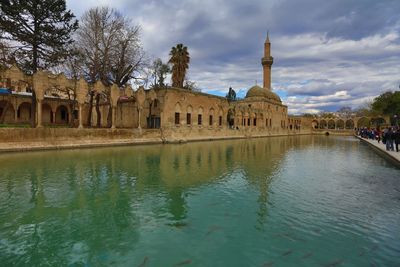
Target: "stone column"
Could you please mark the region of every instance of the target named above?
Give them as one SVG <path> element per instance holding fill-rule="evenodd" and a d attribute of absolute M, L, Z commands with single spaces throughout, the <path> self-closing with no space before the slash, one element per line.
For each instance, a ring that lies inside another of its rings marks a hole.
<path fill-rule="evenodd" d="M 56 112 L 55 112 L 51 110 L 52 114 L 52 122 L 51 123 L 55 124 L 56 122 Z"/>
<path fill-rule="evenodd" d="M 146 95 L 143 86 L 141 86 L 136 92 L 135 96 L 137 101 L 138 113 L 138 129 L 141 129 L 141 112 L 143 108 L 143 106 L 145 102 Z"/>
<path fill-rule="evenodd" d="M 138 107 L 138 129 L 141 129 L 141 112 L 142 108 L 140 107 Z"/>
<path fill-rule="evenodd" d="M 15 112 L 14 117 L 14 122 L 17 123 L 18 121 L 18 106 L 17 104 L 15 109 L 14 110 L 14 114 Z"/>
<path fill-rule="evenodd" d="M 83 121 L 82 114 L 83 104 L 78 104 L 79 112 L 79 124 L 78 128 L 83 128 Z"/>
<path fill-rule="evenodd" d="M 36 128 L 41 128 L 42 126 L 42 100 L 37 99 L 36 101 L 37 111 L 37 124 Z"/>
<path fill-rule="evenodd" d="M 68 107 L 67 110 L 67 118 L 68 124 L 71 124 L 73 122 L 74 118 L 73 110 L 69 111 Z"/>
<path fill-rule="evenodd" d="M 165 120 L 164 116 L 164 112 L 162 111 L 160 111 L 160 128 L 165 124 L 167 123 L 164 121 Z M 192 116 L 192 125 L 193 123 L 194 118 Z"/>
<path fill-rule="evenodd" d="M 112 106 L 112 124 L 111 128 L 114 129 L 116 128 L 116 124 L 115 126 L 116 120 L 116 107 Z"/>

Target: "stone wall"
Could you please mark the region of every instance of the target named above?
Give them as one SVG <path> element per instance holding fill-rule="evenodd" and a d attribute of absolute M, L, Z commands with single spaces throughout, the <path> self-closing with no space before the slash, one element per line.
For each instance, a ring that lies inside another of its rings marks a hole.
<path fill-rule="evenodd" d="M 246 138 L 264 136 L 286 135 L 305 134 L 310 134 L 311 131 L 301 130 L 303 131 L 286 131 L 286 133 L 275 133 L 271 131 L 264 131 L 260 129 L 247 129 L 239 130 L 222 127 L 211 128 L 207 127 L 192 127 L 183 129 L 144 129 L 140 130 L 136 129 L 89 129 L 67 128 L 0 128 L 0 143 L 13 143 L 17 142 L 22 143 L 37 142 L 50 143 L 63 142 L 79 144 L 81 142 L 85 143 L 95 141 L 105 142 L 116 140 L 126 140 L 135 141 L 135 139 L 157 139 L 161 142 L 170 142 L 194 140 L 223 139 L 221 138 Z"/>
<path fill-rule="evenodd" d="M 160 138 L 160 130 L 155 130 L 139 131 L 127 129 L 89 129 L 67 128 L 0 128 L 0 143 L 15 142 L 69 142 L 74 143 L 96 141 L 102 141 L 106 142 L 110 140 L 133 140 L 136 138 Z"/>

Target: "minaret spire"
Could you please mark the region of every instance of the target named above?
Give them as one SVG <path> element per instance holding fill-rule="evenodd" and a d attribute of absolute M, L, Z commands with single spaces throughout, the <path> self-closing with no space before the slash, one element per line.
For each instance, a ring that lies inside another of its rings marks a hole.
<path fill-rule="evenodd" d="M 264 57 L 262 58 L 263 74 L 263 87 L 269 90 L 271 90 L 271 67 L 273 63 L 273 57 L 271 57 L 271 44 L 269 38 L 269 31 L 267 31 L 267 36 L 266 40 L 264 44 Z"/>

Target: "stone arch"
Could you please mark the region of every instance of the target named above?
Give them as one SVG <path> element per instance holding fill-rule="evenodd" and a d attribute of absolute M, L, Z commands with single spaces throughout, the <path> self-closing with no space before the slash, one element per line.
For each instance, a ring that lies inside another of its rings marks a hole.
<path fill-rule="evenodd" d="M 269 128 L 272 128 L 272 111 L 270 110 L 268 110 L 267 115 L 266 121 L 267 123 Z"/>
<path fill-rule="evenodd" d="M 257 117 L 257 127 L 263 127 L 265 126 L 264 121 L 264 115 L 263 113 L 259 113 Z"/>
<path fill-rule="evenodd" d="M 226 115 L 226 122 L 227 122 L 229 127 L 231 128 L 234 127 L 235 123 L 235 113 L 232 108 L 228 109 L 228 111 Z"/>
<path fill-rule="evenodd" d="M 10 101 L 6 100 L 1 100 L 0 103 L 0 123 L 15 123 L 15 110 L 14 106 Z"/>
<path fill-rule="evenodd" d="M 328 125 L 326 121 L 327 120 L 322 119 L 324 120 L 321 120 L 319 126 L 320 124 L 320 129 L 326 129 Z"/>
<path fill-rule="evenodd" d="M 363 117 L 359 119 L 358 118 L 357 125 L 358 128 L 363 127 L 369 127 L 370 125 L 370 119 L 366 117 Z"/>
<path fill-rule="evenodd" d="M 337 120 L 336 124 L 336 128 L 339 129 L 344 129 L 345 127 L 345 123 L 342 119 L 338 119 L 340 120 Z"/>
<path fill-rule="evenodd" d="M 193 107 L 190 105 L 188 105 L 187 108 L 187 113 L 192 113 L 193 111 Z"/>
<path fill-rule="evenodd" d="M 329 119 L 331 120 L 328 120 L 328 129 L 335 129 L 336 125 L 335 121 L 333 119 Z"/>
<path fill-rule="evenodd" d="M 235 113 L 236 121 L 236 127 L 243 126 L 243 112 L 241 110 L 237 110 Z"/>
<path fill-rule="evenodd" d="M 148 98 L 150 99 L 146 99 L 147 104 L 144 105 L 149 107 L 148 108 L 148 113 L 146 118 L 147 124 L 147 128 L 153 129 L 157 129 L 161 127 L 161 104 L 159 100 L 155 98 Z M 178 108 L 180 111 L 180 106 Z M 177 103 L 177 104 L 181 105 L 178 103 Z M 177 106 L 176 109 L 177 111 Z"/>
<path fill-rule="evenodd" d="M 42 123 L 45 124 L 50 124 L 54 122 L 53 114 L 51 106 L 47 103 L 43 103 L 42 106 Z"/>
<path fill-rule="evenodd" d="M 212 106 L 209 110 L 209 115 L 208 113 L 209 117 L 209 126 L 213 126 L 215 122 L 215 111 L 213 107 Z"/>
<path fill-rule="evenodd" d="M 175 105 L 175 112 L 177 113 L 181 113 L 181 105 L 178 101 Z"/>
<path fill-rule="evenodd" d="M 68 108 L 64 105 L 59 105 L 56 110 L 55 117 L 54 123 L 62 125 L 68 124 L 70 116 Z"/>
<path fill-rule="evenodd" d="M 30 122 L 32 116 L 31 112 L 31 108 L 32 104 L 29 102 L 23 102 L 18 106 L 17 113 L 17 118 L 18 122 L 26 123 Z"/>
<path fill-rule="evenodd" d="M 218 108 L 218 115 L 223 116 L 224 115 L 224 111 L 222 107 L 220 105 Z"/>
<path fill-rule="evenodd" d="M 257 126 L 257 114 L 255 113 L 251 113 L 251 119 L 250 126 Z"/>
<path fill-rule="evenodd" d="M 203 120 L 204 110 L 202 106 L 201 105 L 198 109 L 197 116 L 197 124 L 199 125 L 203 125 Z"/>
<path fill-rule="evenodd" d="M 227 123 L 230 128 L 234 127 L 235 123 L 235 115 L 233 109 L 230 108 L 227 113 Z"/>
<path fill-rule="evenodd" d="M 222 126 L 223 124 L 223 120 L 224 114 L 223 109 L 220 105 L 218 108 L 218 119 L 217 117 L 218 121 L 218 126 Z"/>
<path fill-rule="evenodd" d="M 347 120 L 346 120 L 345 124 L 345 128 L 348 129 L 353 129 L 354 127 L 354 121 L 351 119 Z"/>
<path fill-rule="evenodd" d="M 192 125 L 193 121 L 193 107 L 189 104 L 186 109 L 186 124 L 188 125 Z"/>
<path fill-rule="evenodd" d="M 249 120 L 250 120 L 249 115 L 249 113 L 248 112 L 244 112 L 243 115 L 243 120 L 242 125 L 244 126 L 248 126 Z"/>
<path fill-rule="evenodd" d="M 203 114 L 204 112 L 204 110 L 202 106 L 201 105 L 198 109 L 198 114 Z"/>
<path fill-rule="evenodd" d="M 181 116 L 182 108 L 180 103 L 178 101 L 175 105 L 174 122 L 175 125 L 180 125 L 181 120 Z"/>
<path fill-rule="evenodd" d="M 318 129 L 319 128 L 319 124 L 317 120 L 314 119 L 314 121 L 313 119 L 311 124 L 313 129 Z"/>
<path fill-rule="evenodd" d="M 117 104 L 115 115 L 116 127 L 119 128 L 133 128 L 136 122 L 137 124 L 138 120 L 138 115 L 139 117 L 138 111 L 133 98 L 122 98 L 118 99 Z M 149 114 L 145 114 L 146 116 Z M 143 111 L 142 114 L 144 113 Z"/>
<path fill-rule="evenodd" d="M 213 107 L 212 106 L 209 110 L 209 114 L 214 115 L 215 111 Z"/>

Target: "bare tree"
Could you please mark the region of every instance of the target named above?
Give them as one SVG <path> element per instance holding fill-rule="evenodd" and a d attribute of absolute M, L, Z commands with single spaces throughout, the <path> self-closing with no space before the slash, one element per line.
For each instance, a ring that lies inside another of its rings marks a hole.
<path fill-rule="evenodd" d="M 82 68 L 84 59 L 84 55 L 77 49 L 75 45 L 70 45 L 68 51 L 69 49 L 69 55 L 66 59 L 62 64 L 58 66 L 58 71 L 56 70 L 57 73 L 63 73 L 67 77 L 74 81 L 74 85 L 71 89 L 70 87 L 66 88 L 61 88 L 61 90 L 65 92 L 68 97 L 70 105 L 70 109 L 74 112 L 76 109 L 77 87 L 77 83 L 80 78 L 83 77 L 83 70 Z M 73 126 L 74 121 L 72 119 L 70 125 Z M 73 117 L 75 114 L 73 112 Z"/>
<path fill-rule="evenodd" d="M 351 116 L 353 112 L 352 108 L 348 106 L 343 106 L 345 107 L 342 107 L 336 112 L 340 115 L 345 117 L 349 117 Z"/>
<path fill-rule="evenodd" d="M 94 83 L 99 79 L 108 89 L 110 85 L 115 84 L 121 87 L 125 86 L 130 80 L 135 78 L 142 69 L 144 60 L 144 53 L 140 41 L 140 26 L 132 24 L 131 20 L 123 16 L 114 9 L 106 7 L 96 7 L 85 12 L 81 19 L 80 27 L 77 32 L 77 48 L 85 57 L 82 68 L 86 78 L 90 83 Z M 104 96 L 104 102 L 110 106 L 109 115 L 107 121 L 109 126 L 111 126 L 111 111 L 110 94 L 109 90 L 102 92 L 90 92 L 89 115 L 90 117 L 93 103 L 93 98 L 96 98 L 96 106 L 97 118 L 101 117 L 99 105 L 103 97 L 97 96 L 98 93 Z M 88 124 L 92 120 L 88 117 Z"/>
<path fill-rule="evenodd" d="M 169 65 L 162 62 L 163 61 L 159 58 L 155 60 L 154 60 L 151 66 L 150 67 L 152 82 L 152 87 L 165 87 L 166 85 L 164 81 L 165 81 L 166 75 L 170 73 L 171 69 Z"/>
<path fill-rule="evenodd" d="M 185 89 L 196 92 L 201 92 L 201 90 L 196 83 L 196 82 L 189 80 L 190 79 L 185 79 L 183 87 Z"/>

